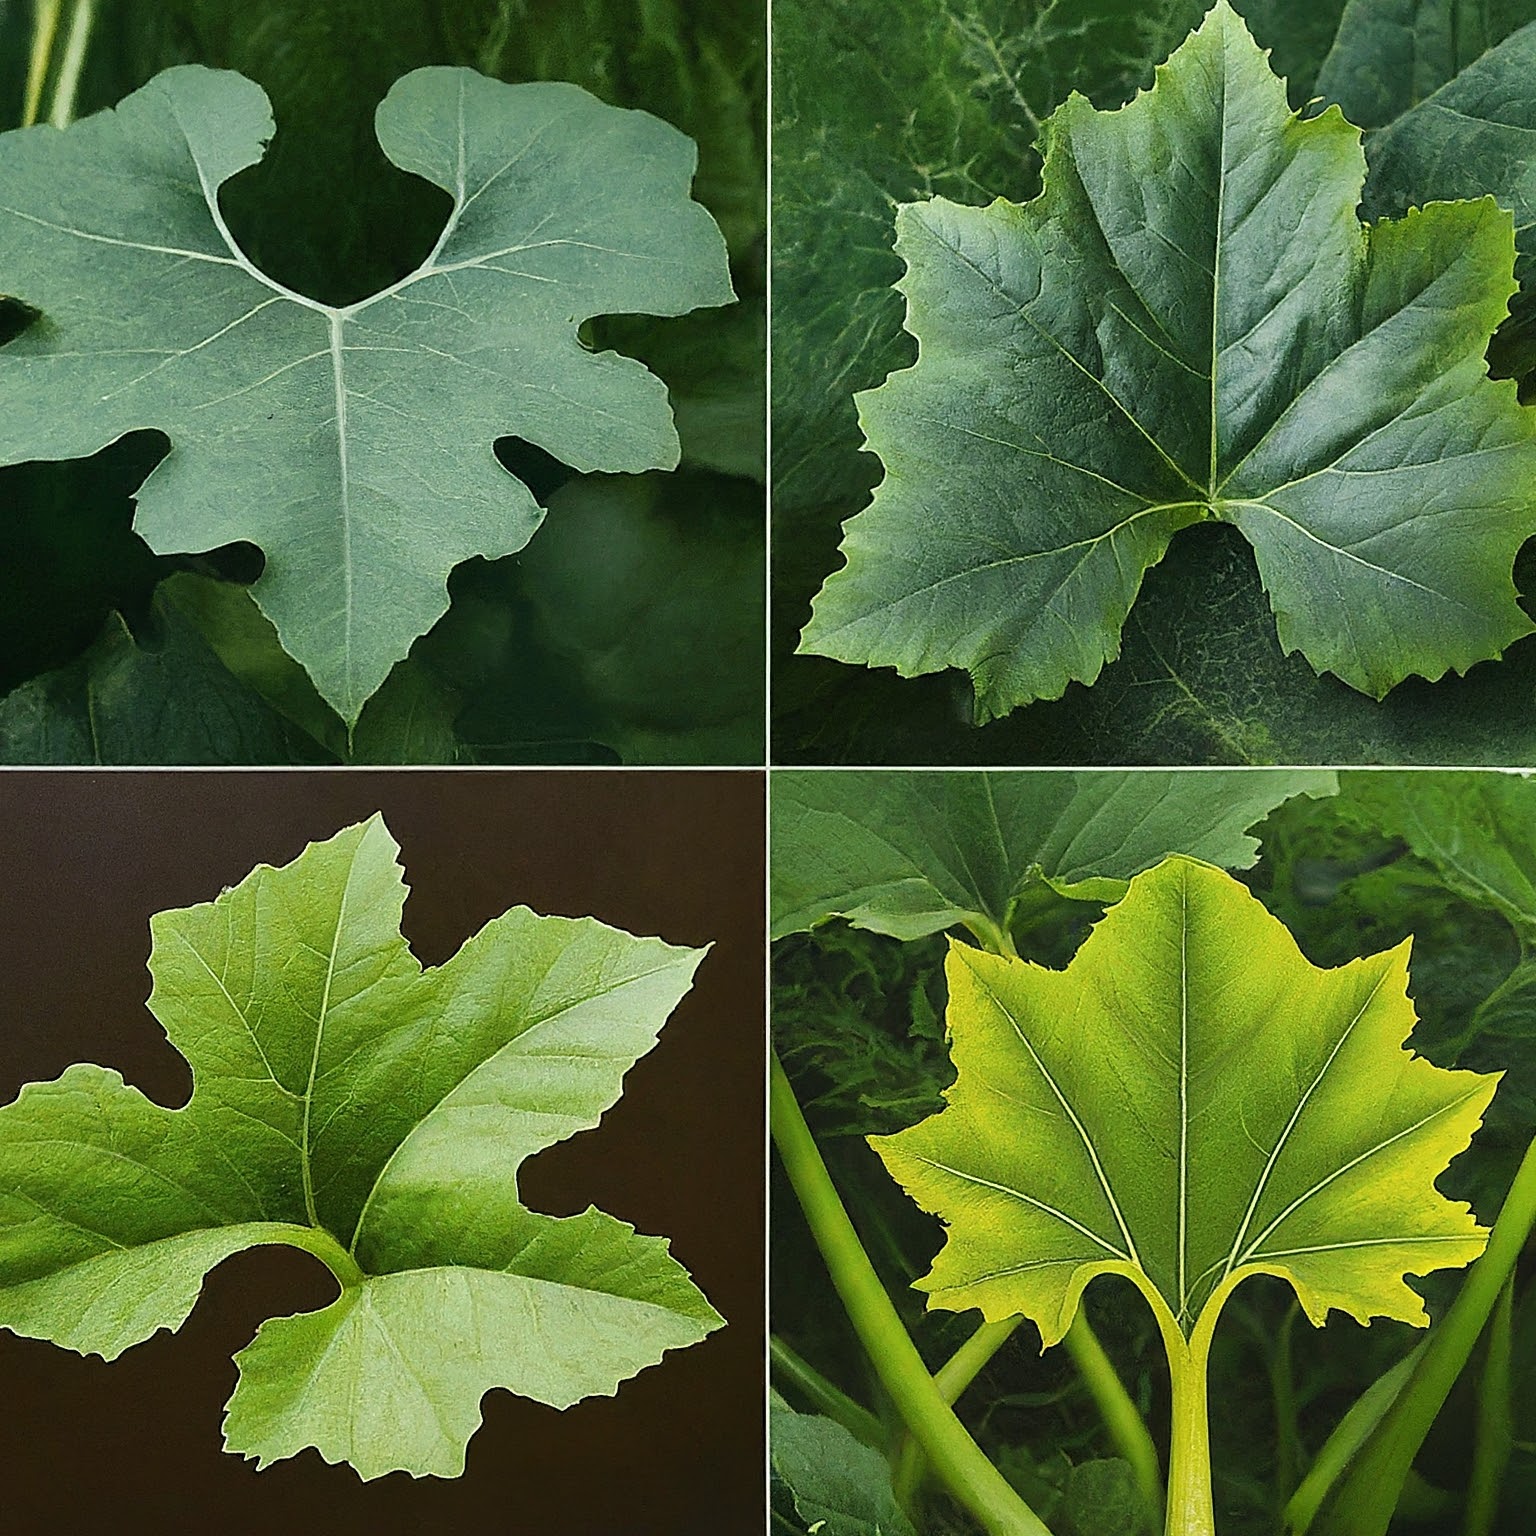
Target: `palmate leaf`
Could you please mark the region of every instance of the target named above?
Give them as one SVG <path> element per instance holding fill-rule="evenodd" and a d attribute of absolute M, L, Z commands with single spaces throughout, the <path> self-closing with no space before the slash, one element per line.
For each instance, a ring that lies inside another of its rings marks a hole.
<path fill-rule="evenodd" d="M 1377 698 L 1413 673 L 1432 679 L 1490 657 L 1533 628 L 1514 601 L 1513 554 L 1536 526 L 1528 483 L 1536 466 L 1536 427 L 1508 382 L 1490 382 L 1482 355 L 1512 293 L 1512 224 L 1491 200 L 1431 207 L 1365 231 L 1354 213 L 1365 169 L 1359 134 L 1334 111 L 1303 123 L 1240 20 L 1223 0 L 1159 72 L 1157 86 L 1115 114 L 1073 97 L 1046 124 L 1045 192 L 1031 204 L 967 208 L 938 198 L 900 210 L 897 237 L 918 363 L 860 399 L 865 435 L 887 471 L 872 505 L 846 525 L 845 567 L 827 579 L 801 649 L 912 675 L 963 665 L 973 676 L 979 722 L 1094 677 L 1112 656 L 1143 575 L 1180 528 L 1208 518 L 1233 522 L 1253 545 L 1285 647 Z"/>
<path fill-rule="evenodd" d="M 173 450 L 139 490 L 136 528 L 156 551 L 200 551 L 247 539 L 267 557 L 253 592 L 283 641 L 349 725 L 409 646 L 447 609 L 446 574 L 468 557 L 511 554 L 526 545 L 543 515 L 531 492 L 496 463 L 493 441 L 516 434 L 580 470 L 638 471 L 675 465 L 679 447 L 662 383 L 633 359 L 585 351 L 576 338 L 581 322 L 609 312 L 672 315 L 731 300 L 723 240 L 706 211 L 687 197 L 696 157 L 691 141 L 654 117 L 606 106 L 575 86 L 547 83 L 507 86 L 462 69 L 421 68 L 396 83 L 377 111 L 378 142 L 392 162 L 449 192 L 454 205 L 437 244 L 416 272 L 360 302 L 333 308 L 291 291 L 257 269 L 235 243 L 218 209 L 219 187 L 258 160 L 274 129 L 265 93 L 241 76 L 190 65 L 165 71 L 118 106 L 60 132 L 45 126 L 7 136 L 0 147 L 0 287 L 40 314 L 0 355 L 0 462 L 84 456 L 136 427 L 165 430 Z"/>
<path fill-rule="evenodd" d="M 1292 794 L 1329 795 L 1337 788 L 1333 773 L 1319 770 L 1266 770 L 1232 773 L 1082 771 L 1058 773 L 784 773 L 776 776 L 773 796 L 772 937 L 809 929 L 833 917 L 908 941 L 963 923 L 981 936 L 1007 932 L 1015 905 L 1032 885 L 1088 900 L 1118 900 L 1130 878 L 1172 852 L 1188 853 L 1231 868 L 1248 867 L 1258 855 L 1258 841 L 1245 832 Z"/>
<path fill-rule="evenodd" d="M 590 919 L 547 918 L 516 907 L 488 925 L 443 966 L 423 971 L 398 931 L 405 890 L 394 843 L 378 816 L 307 850 L 282 870 L 263 866 L 212 903 L 155 917 L 150 1006 L 192 1068 L 194 1091 L 186 1107 L 167 1111 L 100 1066 L 73 1065 L 54 1083 L 28 1085 L 0 1118 L 0 1326 L 108 1359 L 189 1315 L 206 1272 L 228 1255 L 256 1244 L 288 1243 L 318 1254 L 342 1282 L 339 1298 L 320 1311 L 267 1321 L 244 1351 L 225 1423 L 226 1446 L 264 1465 L 310 1446 L 372 1478 L 392 1470 L 457 1476 L 484 1391 L 499 1385 L 557 1408 L 600 1393 L 722 1324 L 660 1240 L 593 1209 L 560 1219 L 524 1208 L 516 1192 L 519 1166 L 537 1151 L 597 1124 L 689 985 L 703 952 L 632 937 Z"/>
<path fill-rule="evenodd" d="M 1439 1195 L 1434 1180 L 1469 1143 L 1498 1079 L 1437 1068 L 1403 1048 L 1415 1020 L 1406 992 L 1409 944 L 1329 971 L 1312 967 L 1281 924 L 1227 874 L 1180 856 L 1136 877 L 1062 973 L 951 944 L 948 1024 L 958 1076 L 941 1113 L 902 1133 L 870 1139 L 891 1172 L 920 1206 L 947 1222 L 947 1243 L 919 1285 L 934 1307 L 1032 1318 L 1048 1346 L 1064 1336 L 1086 1285 L 1099 1273 L 1125 1274 L 1146 1294 L 1171 1344 L 1206 1345 L 1224 1299 L 1246 1277 L 1264 1272 L 1287 1280 L 1316 1325 L 1335 1307 L 1364 1322 L 1377 1315 L 1423 1325 L 1428 1314 L 1405 1277 L 1472 1262 L 1487 1237 L 1468 1209 Z"/>

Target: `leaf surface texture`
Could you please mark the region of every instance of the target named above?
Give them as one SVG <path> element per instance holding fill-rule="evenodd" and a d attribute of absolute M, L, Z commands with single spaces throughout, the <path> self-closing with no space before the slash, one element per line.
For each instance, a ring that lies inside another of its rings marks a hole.
<path fill-rule="evenodd" d="M 1491 200 L 1432 207 L 1366 230 L 1355 215 L 1366 168 L 1359 134 L 1334 111 L 1308 122 L 1289 113 L 1282 83 L 1225 0 L 1159 71 L 1155 88 L 1112 114 L 1073 96 L 1046 123 L 1044 193 L 1032 203 L 966 207 L 939 197 L 900 208 L 896 242 L 918 362 L 860 398 L 861 424 L 886 473 L 871 506 L 846 525 L 843 568 L 826 580 L 801 649 L 912 675 L 961 666 L 972 674 L 978 723 L 1093 678 L 1119 651 L 1120 633 L 1145 573 L 1181 528 L 1209 518 L 1234 523 L 1253 546 L 1284 647 L 1375 698 L 1415 673 L 1433 679 L 1496 655 L 1532 628 L 1514 600 L 1513 555 L 1532 529 L 1533 428 L 1510 383 L 1489 381 L 1482 355 L 1514 292 L 1512 223 Z"/>
<path fill-rule="evenodd" d="M 518 1169 L 530 1155 L 596 1124 L 689 985 L 703 952 L 632 937 L 590 919 L 547 918 L 516 907 L 488 925 L 443 966 L 423 970 L 399 932 L 405 888 L 393 841 L 378 816 L 311 847 L 284 869 L 263 866 L 214 902 L 155 917 L 150 1007 L 192 1069 L 194 1090 L 185 1108 L 164 1109 L 100 1066 L 73 1065 L 56 1082 L 29 1085 L 0 1116 L 0 1325 L 107 1358 L 187 1318 L 206 1272 L 228 1255 L 260 1243 L 288 1243 L 317 1252 L 343 1281 L 338 1299 L 320 1311 L 267 1321 L 237 1358 L 241 1377 L 226 1412 L 226 1446 L 264 1465 L 312 1446 L 370 1479 L 390 1471 L 457 1476 L 484 1392 L 497 1385 L 557 1408 L 602 1393 L 722 1323 L 666 1245 L 595 1209 L 560 1218 L 529 1211 L 518 1198 Z"/>
<path fill-rule="evenodd" d="M 580 470 L 638 471 L 675 465 L 679 448 L 663 384 L 635 360 L 582 347 L 577 328 L 603 314 L 674 315 L 732 299 L 723 240 L 709 215 L 687 195 L 697 156 L 690 140 L 652 116 L 607 106 L 574 85 L 503 84 L 464 69 L 420 68 L 395 83 L 375 116 L 379 145 L 394 164 L 447 191 L 453 207 L 437 243 L 417 270 L 370 297 L 342 307 L 319 303 L 266 276 L 234 242 L 219 207 L 220 187 L 259 160 L 275 128 L 265 93 L 240 75 L 183 65 L 163 72 L 116 107 L 59 132 L 44 126 L 6 135 L 0 159 L 0 285 L 40 316 L 0 353 L 0 462 L 85 456 L 137 427 L 164 430 L 173 450 L 139 490 L 136 528 L 157 552 L 209 550 L 244 539 L 260 547 L 267 561 L 253 592 L 283 641 L 349 725 L 408 649 L 448 608 L 447 572 L 469 557 L 509 555 L 527 544 L 543 514 L 531 491 L 497 464 L 494 441 L 516 435 Z"/>
<path fill-rule="evenodd" d="M 870 1141 L 916 1203 L 945 1220 L 948 1240 L 919 1286 L 937 1308 L 1031 1317 L 1049 1346 L 1066 1333 L 1085 1285 L 1102 1272 L 1132 1277 L 1164 1320 L 1188 1338 L 1206 1307 L 1252 1273 L 1286 1279 L 1314 1324 L 1335 1307 L 1364 1322 L 1376 1315 L 1424 1325 L 1424 1304 L 1404 1277 L 1471 1263 L 1487 1237 L 1466 1206 L 1439 1195 L 1434 1181 L 1469 1143 L 1498 1079 L 1435 1067 L 1403 1047 L 1416 1020 L 1406 993 L 1408 945 L 1327 971 L 1310 965 L 1282 925 L 1227 874 L 1182 856 L 1138 876 L 1061 973 L 952 944 L 947 965 L 950 1043 L 958 1075 L 941 1112 L 908 1130 Z"/>

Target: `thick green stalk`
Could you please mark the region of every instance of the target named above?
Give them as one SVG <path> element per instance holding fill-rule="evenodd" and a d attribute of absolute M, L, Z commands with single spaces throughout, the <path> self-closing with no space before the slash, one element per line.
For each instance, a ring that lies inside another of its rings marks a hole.
<path fill-rule="evenodd" d="M 21 123 L 23 127 L 31 126 L 37 122 L 63 0 L 35 0 L 32 41 Z"/>
<path fill-rule="evenodd" d="M 1498 1514 L 1504 1477 L 1511 1457 L 1514 1440 L 1511 1361 L 1513 1326 L 1514 1277 L 1512 1273 L 1503 1286 L 1490 1324 L 1480 1381 L 1475 1444 L 1461 1536 L 1491 1536 Z"/>
<path fill-rule="evenodd" d="M 1384 1536 L 1414 1460 L 1439 1411 L 1467 1363 L 1536 1222 L 1536 1143 L 1534 1139 L 1522 1160 L 1482 1256 L 1471 1267 L 1455 1301 L 1429 1335 L 1408 1378 L 1322 1502 L 1322 1513 L 1310 1525 L 1292 1522 L 1294 1533 L 1314 1529 L 1322 1536 Z"/>
<path fill-rule="evenodd" d="M 1063 1339 L 1081 1377 L 1093 1397 L 1116 1450 L 1130 1465 L 1141 1495 L 1149 1527 L 1154 1529 L 1165 1505 L 1157 1450 L 1148 1428 L 1081 1309 Z"/>
<path fill-rule="evenodd" d="M 987 1459 L 941 1394 L 906 1331 L 858 1239 L 803 1116 L 777 1056 L 771 1060 L 770 1112 L 773 1140 L 856 1334 L 904 1422 L 922 1447 L 938 1479 L 991 1536 L 1049 1536 L 1048 1529 Z"/>
<path fill-rule="evenodd" d="M 76 0 L 71 25 L 53 94 L 49 120 L 56 129 L 67 127 L 74 116 L 80 78 L 95 14 L 95 0 Z"/>
<path fill-rule="evenodd" d="M 785 1381 L 811 1402 L 818 1412 L 840 1424 L 863 1443 L 884 1454 L 887 1435 L 879 1419 L 837 1387 L 801 1357 L 777 1335 L 770 1335 L 769 1347 L 771 1368 Z"/>
<path fill-rule="evenodd" d="M 934 1376 L 935 1384 L 946 1403 L 953 1405 L 1023 1319 L 1015 1316 L 993 1323 L 983 1322 L 949 1359 Z M 898 1501 L 909 1508 L 927 1467 L 921 1447 L 909 1432 L 904 1434 L 895 1456 L 892 1482 Z"/>

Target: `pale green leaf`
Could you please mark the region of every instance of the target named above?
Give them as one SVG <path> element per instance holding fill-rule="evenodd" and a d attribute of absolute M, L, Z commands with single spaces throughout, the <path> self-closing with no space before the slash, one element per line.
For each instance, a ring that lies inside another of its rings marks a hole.
<path fill-rule="evenodd" d="M 261 867 L 214 902 L 155 917 L 150 1007 L 192 1069 L 195 1090 L 185 1108 L 167 1111 L 100 1066 L 74 1065 L 55 1083 L 29 1085 L 0 1116 L 0 1326 L 109 1358 L 186 1317 L 211 1266 L 253 1243 L 290 1243 L 322 1257 L 342 1284 L 338 1300 L 319 1312 L 267 1322 L 246 1351 L 225 1426 L 227 1446 L 264 1464 L 311 1446 L 369 1478 L 391 1471 L 457 1476 L 484 1391 L 499 1385 L 559 1408 L 617 1385 L 670 1350 L 696 1342 L 722 1322 L 659 1240 L 593 1210 L 561 1219 L 522 1206 L 516 1180 L 524 1159 L 598 1122 L 688 986 L 703 952 L 632 937 L 592 920 L 541 917 L 519 906 L 490 923 L 443 966 L 423 971 L 398 931 L 406 891 L 393 842 L 378 816 L 311 847 L 286 868 Z"/>
<path fill-rule="evenodd" d="M 136 427 L 165 430 L 173 450 L 140 489 L 136 528 L 156 551 L 201 551 L 246 539 L 267 557 L 253 593 L 284 643 L 348 724 L 410 646 L 447 608 L 447 572 L 469 556 L 512 554 L 528 542 L 543 515 L 531 492 L 495 461 L 494 440 L 517 435 L 581 470 L 637 471 L 676 464 L 678 442 L 662 383 L 632 359 L 582 348 L 577 327 L 602 313 L 674 314 L 731 300 L 723 241 L 708 214 L 687 196 L 696 158 L 692 142 L 654 117 L 607 106 L 573 85 L 504 85 L 463 69 L 422 68 L 397 81 L 376 113 L 379 144 L 392 163 L 446 190 L 454 204 L 438 242 L 417 270 L 370 297 L 336 308 L 295 293 L 259 270 L 233 240 L 218 208 L 221 185 L 259 160 L 274 127 L 265 94 L 241 76 L 187 65 L 164 72 L 117 107 L 60 131 L 44 126 L 7 135 L 0 146 L 0 286 L 41 315 L 0 354 L 0 461 L 84 456 Z"/>
<path fill-rule="evenodd" d="M 856 926 L 910 940 L 962 923 L 985 935 L 1007 930 L 1016 902 L 1031 886 L 1046 883 L 1060 893 L 1093 900 L 1116 900 L 1130 877 L 1172 852 L 1188 853 L 1231 868 L 1248 867 L 1257 857 L 1258 842 L 1245 831 L 1292 794 L 1329 795 L 1337 787 L 1332 772 L 1308 770 L 1193 773 L 1149 770 L 1124 772 L 1089 770 L 1059 773 L 783 773 L 776 776 L 773 796 L 772 933 L 775 938 L 842 916 Z"/>
<path fill-rule="evenodd" d="M 1179 529 L 1208 518 L 1233 523 L 1253 545 L 1285 647 L 1376 698 L 1408 676 L 1464 671 L 1533 629 L 1516 602 L 1511 570 L 1517 547 L 1535 528 L 1528 489 L 1536 462 L 1536 430 L 1508 381 L 1490 382 L 1482 354 L 1514 291 L 1512 223 L 1492 201 L 1435 206 L 1365 230 L 1355 212 L 1365 168 L 1359 133 L 1334 112 L 1302 122 L 1236 13 L 1223 1 L 1159 72 L 1157 87 L 1115 114 L 1073 97 L 1046 124 L 1045 192 L 1031 204 L 967 207 L 937 198 L 900 209 L 897 244 L 919 362 L 860 398 L 862 426 L 887 472 L 871 506 L 846 525 L 843 568 L 827 578 L 801 649 L 912 675 L 963 666 L 973 677 L 978 722 L 1095 677 L 1112 657 L 1143 576 Z"/>
<path fill-rule="evenodd" d="M 1405 1277 L 1472 1262 L 1487 1238 L 1467 1207 L 1440 1196 L 1434 1182 L 1475 1132 L 1498 1079 L 1437 1068 L 1404 1047 L 1416 1019 L 1406 992 L 1409 944 L 1329 971 L 1311 966 L 1283 926 L 1229 875 L 1181 856 L 1138 876 L 1061 973 L 951 944 L 947 1022 L 958 1076 L 940 1114 L 893 1136 L 870 1138 L 895 1178 L 948 1228 L 945 1246 L 919 1284 L 935 1307 L 1032 1318 L 1049 1346 L 1066 1333 L 1084 1287 L 1099 1273 L 1125 1274 L 1140 1287 L 1172 1338 L 1208 1335 L 1225 1296 L 1248 1275 L 1271 1274 L 1289 1281 L 1314 1324 L 1336 1307 L 1364 1323 L 1375 1315 L 1423 1325 L 1428 1314 Z"/>

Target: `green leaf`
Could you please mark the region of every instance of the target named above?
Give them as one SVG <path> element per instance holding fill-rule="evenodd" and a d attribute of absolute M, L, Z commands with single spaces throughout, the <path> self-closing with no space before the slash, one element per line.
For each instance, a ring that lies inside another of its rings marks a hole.
<path fill-rule="evenodd" d="M 72 663 L 39 676 L 0 699 L 0 762 L 11 764 L 88 765 L 257 765 L 275 762 L 320 763 L 332 760 L 322 746 L 274 709 L 260 695 L 228 670 L 171 600 L 157 594 L 137 635 L 120 613 L 109 614 L 96 641 Z"/>
<path fill-rule="evenodd" d="M 1141 1289 L 1171 1337 L 1208 1336 L 1224 1298 L 1246 1277 L 1264 1272 L 1288 1280 L 1315 1325 L 1335 1307 L 1364 1322 L 1377 1315 L 1423 1326 L 1428 1314 L 1404 1277 L 1471 1263 L 1486 1240 L 1467 1207 L 1441 1197 L 1434 1180 L 1469 1143 L 1498 1079 L 1439 1069 L 1403 1048 L 1415 1020 L 1406 992 L 1408 945 L 1328 971 L 1311 966 L 1282 925 L 1227 874 L 1178 856 L 1137 877 L 1062 973 L 950 944 L 948 1024 L 958 1076 L 941 1113 L 898 1135 L 870 1139 L 894 1177 L 922 1207 L 947 1222 L 947 1243 L 919 1285 L 934 1308 L 980 1308 L 989 1321 L 1021 1313 L 1037 1322 L 1046 1346 L 1061 1340 L 1095 1274 L 1124 1273 Z"/>
<path fill-rule="evenodd" d="M 1349 773 L 1343 780 L 1346 793 L 1340 808 L 1388 835 L 1402 838 L 1415 854 L 1433 866 L 1448 888 L 1468 902 L 1500 912 L 1527 944 L 1536 941 L 1536 779 L 1521 773 L 1425 772 L 1410 773 Z"/>
<path fill-rule="evenodd" d="M 263 866 L 214 902 L 155 917 L 150 1007 L 193 1070 L 192 1100 L 176 1111 L 151 1103 L 109 1069 L 77 1064 L 54 1083 L 28 1085 L 0 1118 L 0 1325 L 108 1359 L 189 1315 L 207 1270 L 252 1244 L 288 1243 L 321 1256 L 341 1283 L 338 1299 L 318 1312 L 266 1321 L 245 1351 L 225 1422 L 226 1446 L 264 1465 L 309 1446 L 371 1478 L 392 1471 L 457 1476 L 484 1391 L 498 1385 L 557 1408 L 602 1393 L 722 1323 L 659 1240 L 594 1209 L 559 1219 L 526 1209 L 516 1191 L 520 1165 L 539 1150 L 596 1125 L 684 992 L 703 953 L 625 934 L 592 920 L 541 917 L 520 906 L 491 922 L 443 966 L 423 971 L 398 931 L 406 889 L 391 836 L 377 816 L 309 849 L 281 870 Z"/>
<path fill-rule="evenodd" d="M 859 927 L 909 940 L 963 923 L 979 934 L 1007 933 L 1019 897 L 1042 882 L 1060 894 L 1091 900 L 1114 900 L 1124 894 L 1125 882 L 1172 851 L 1188 853 L 1233 868 L 1249 867 L 1257 857 L 1259 842 L 1244 831 L 1293 794 L 1328 795 L 1337 787 L 1331 772 L 1302 770 L 1195 774 L 1166 771 L 1088 771 L 1053 774 L 985 773 L 782 773 L 776 777 L 773 801 L 772 934 L 777 938 L 840 916 Z"/>
<path fill-rule="evenodd" d="M 1363 209 L 1370 218 L 1401 216 L 1411 205 L 1491 194 L 1513 214 L 1517 246 L 1516 277 L 1524 291 L 1514 310 L 1519 318 L 1530 314 L 1530 289 L 1536 269 L 1536 172 L 1532 168 L 1532 148 L 1536 141 L 1536 106 L 1529 85 L 1536 62 L 1536 25 L 1535 21 L 1467 65 L 1427 97 L 1413 104 L 1367 139 L 1370 170 L 1363 197 Z M 1526 4 L 1527 17 L 1536 15 L 1536 6 Z"/>
<path fill-rule="evenodd" d="M 919 362 L 860 399 L 862 424 L 887 473 L 871 507 L 847 524 L 844 568 L 827 578 L 801 649 L 910 676 L 962 665 L 972 674 L 979 722 L 1094 677 L 1111 658 L 1142 579 L 1179 529 L 1205 519 L 1232 522 L 1253 545 L 1285 647 L 1375 698 L 1414 673 L 1433 679 L 1493 656 L 1533 627 L 1514 601 L 1513 555 L 1533 529 L 1525 487 L 1536 464 L 1533 424 L 1508 381 L 1489 381 L 1482 356 L 1512 294 L 1512 225 L 1492 201 L 1437 206 L 1364 230 L 1354 214 L 1365 167 L 1358 133 L 1335 112 L 1300 122 L 1237 15 L 1222 0 L 1144 95 L 1116 114 L 1072 98 L 1047 123 L 1045 192 L 1031 204 L 969 208 L 938 198 L 900 210 L 897 242 Z"/>
<path fill-rule="evenodd" d="M 377 111 L 378 142 L 393 163 L 450 193 L 453 209 L 434 249 L 414 272 L 368 298 L 334 308 L 290 290 L 257 268 L 236 243 L 219 210 L 219 188 L 258 160 L 274 129 L 265 93 L 239 76 L 187 65 L 164 72 L 117 107 L 60 132 L 44 127 L 6 136 L 0 156 L 0 284 L 42 315 L 0 353 L 0 461 L 82 456 L 136 427 L 162 427 L 173 450 L 140 490 L 136 528 L 156 551 L 203 550 L 247 539 L 267 557 L 253 593 L 284 643 L 349 725 L 411 643 L 446 610 L 448 570 L 473 555 L 506 555 L 526 545 L 543 515 L 531 492 L 494 461 L 492 442 L 515 433 L 579 469 L 637 471 L 676 464 L 678 444 L 662 384 L 632 359 L 584 351 L 575 338 L 579 324 L 602 313 L 674 314 L 731 300 L 723 242 L 709 215 L 686 196 L 696 152 L 684 136 L 652 117 L 605 106 L 573 85 L 503 85 L 461 69 L 423 68 L 397 82 Z"/>
<path fill-rule="evenodd" d="M 799 1520 L 798 1531 L 816 1536 L 914 1536 L 914 1528 L 895 1500 L 886 1460 L 876 1451 L 856 1440 L 847 1429 L 827 1418 L 775 1406 L 770 1415 L 770 1455 L 773 1477 L 786 1486 Z"/>
<path fill-rule="evenodd" d="M 912 361 L 912 339 L 901 330 L 901 301 L 892 286 L 902 270 L 891 248 L 893 204 L 938 193 L 972 202 L 1000 192 L 1021 198 L 1037 190 L 1038 157 L 1033 146 L 1038 123 L 1075 88 L 1102 105 L 1117 106 L 1150 78 L 1150 68 L 1200 19 L 1201 0 L 1073 0 L 1071 7 L 1039 0 L 779 0 L 773 7 L 774 90 L 773 284 L 773 490 L 777 508 L 816 506 L 868 491 L 875 465 L 862 455 L 851 395 Z"/>
<path fill-rule="evenodd" d="M 1340 19 L 1333 45 L 1319 69 L 1315 85 L 1315 95 L 1339 105 L 1350 122 L 1364 129 L 1383 128 L 1410 113 L 1516 29 L 1536 18 L 1536 5 L 1530 0 L 1350 0 Z"/>

